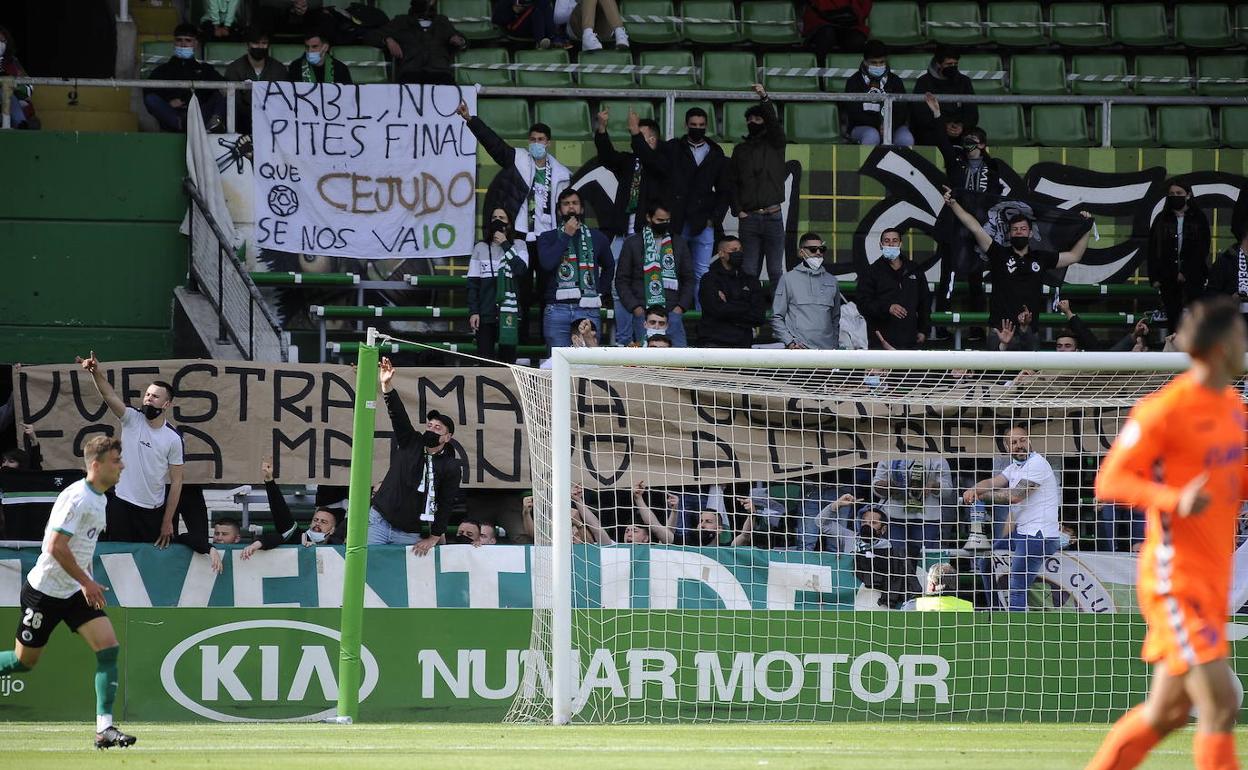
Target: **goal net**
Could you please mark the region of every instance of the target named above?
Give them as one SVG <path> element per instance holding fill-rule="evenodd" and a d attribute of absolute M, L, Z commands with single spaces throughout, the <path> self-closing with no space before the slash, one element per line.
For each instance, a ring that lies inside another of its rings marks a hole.
<path fill-rule="evenodd" d="M 903 718 L 954 720 L 1106 721 L 1139 699 L 1147 689 L 1148 669 L 1137 657 L 1143 631 L 1135 605 L 1135 545 L 1143 535 L 1142 513 L 1098 503 L 1093 488 L 1097 467 L 1132 404 L 1167 383 L 1186 363 L 1179 353 L 993 353 L 601 349 L 557 350 L 551 372 L 514 368 L 523 398 L 534 485 L 534 625 L 510 720 L 613 723 L 669 721 L 814 721 Z"/>

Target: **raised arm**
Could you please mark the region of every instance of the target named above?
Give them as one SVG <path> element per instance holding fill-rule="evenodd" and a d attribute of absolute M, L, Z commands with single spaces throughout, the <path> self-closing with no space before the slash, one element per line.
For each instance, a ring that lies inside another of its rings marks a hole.
<path fill-rule="evenodd" d="M 606 533 L 599 519 L 584 501 L 582 488 L 578 484 L 572 489 L 571 499 L 581 519 L 594 537 L 595 542 L 600 545 L 612 545 L 616 542 Z"/>
<path fill-rule="evenodd" d="M 671 528 L 660 523 L 657 517 L 645 500 L 646 486 L 643 481 L 638 481 L 634 488 L 633 495 L 634 506 L 649 529 L 654 540 L 666 544 L 672 544 L 674 536 Z"/>
<path fill-rule="evenodd" d="M 986 251 L 991 247 L 993 242 L 991 238 L 984 230 L 980 222 L 957 202 L 953 195 L 951 188 L 944 186 L 944 199 L 946 204 L 962 224 L 972 235 L 981 251 Z"/>
<path fill-rule="evenodd" d="M 379 366 L 379 379 L 383 395 L 391 422 L 394 438 L 398 445 L 403 446 L 418 437 L 399 395 L 394 389 L 393 382 L 396 370 L 391 361 L 386 357 L 382 357 Z"/>
<path fill-rule="evenodd" d="M 97 390 L 112 413 L 119 418 L 124 416 L 126 405 L 106 379 L 94 352 L 92 350 L 88 358 L 76 357 L 76 361 L 85 370 L 91 374 Z"/>
<path fill-rule="evenodd" d="M 1081 237 L 1071 249 L 1060 253 L 1058 257 L 1057 268 L 1064 268 L 1076 263 L 1081 260 L 1085 252 L 1092 232 L 1090 228 Z M 1091 214 L 1085 211 L 1081 211 L 1080 215 L 1085 219 L 1091 220 Z"/>

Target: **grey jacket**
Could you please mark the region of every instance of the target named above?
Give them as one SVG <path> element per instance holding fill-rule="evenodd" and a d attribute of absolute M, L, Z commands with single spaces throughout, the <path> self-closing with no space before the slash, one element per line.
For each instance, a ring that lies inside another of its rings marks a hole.
<path fill-rule="evenodd" d="M 772 324 L 775 337 L 785 345 L 798 342 L 811 349 L 837 349 L 839 345 L 839 333 L 842 298 L 836 277 L 822 267 L 813 271 L 802 262 L 781 277 L 774 296 Z"/>

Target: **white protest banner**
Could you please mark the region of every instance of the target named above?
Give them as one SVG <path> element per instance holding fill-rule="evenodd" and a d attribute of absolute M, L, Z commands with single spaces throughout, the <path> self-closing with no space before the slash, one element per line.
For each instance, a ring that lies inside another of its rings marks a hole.
<path fill-rule="evenodd" d="M 259 82 L 252 88 L 256 241 L 259 248 L 357 258 L 399 258 L 468 255 L 473 247 L 475 212 L 476 140 L 455 110 L 462 99 L 475 113 L 476 91 L 455 86 L 406 85 L 348 85 L 275 82 Z"/>

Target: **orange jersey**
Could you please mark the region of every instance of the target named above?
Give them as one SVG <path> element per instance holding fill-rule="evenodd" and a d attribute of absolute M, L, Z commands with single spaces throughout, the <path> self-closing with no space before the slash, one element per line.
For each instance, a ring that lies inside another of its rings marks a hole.
<path fill-rule="evenodd" d="M 1188 372 L 1138 403 L 1103 462 L 1096 481 L 1096 498 L 1146 511 L 1146 535 L 1139 557 L 1138 590 L 1142 611 L 1162 597 L 1179 597 L 1205 619 L 1220 618 L 1218 630 L 1225 626 L 1238 516 L 1248 483 L 1244 452 L 1248 416 L 1241 396 L 1233 386 L 1216 392 L 1203 386 Z M 1210 474 L 1204 490 L 1211 500 L 1203 512 L 1183 518 L 1175 513 L 1183 486 L 1204 472 Z"/>

